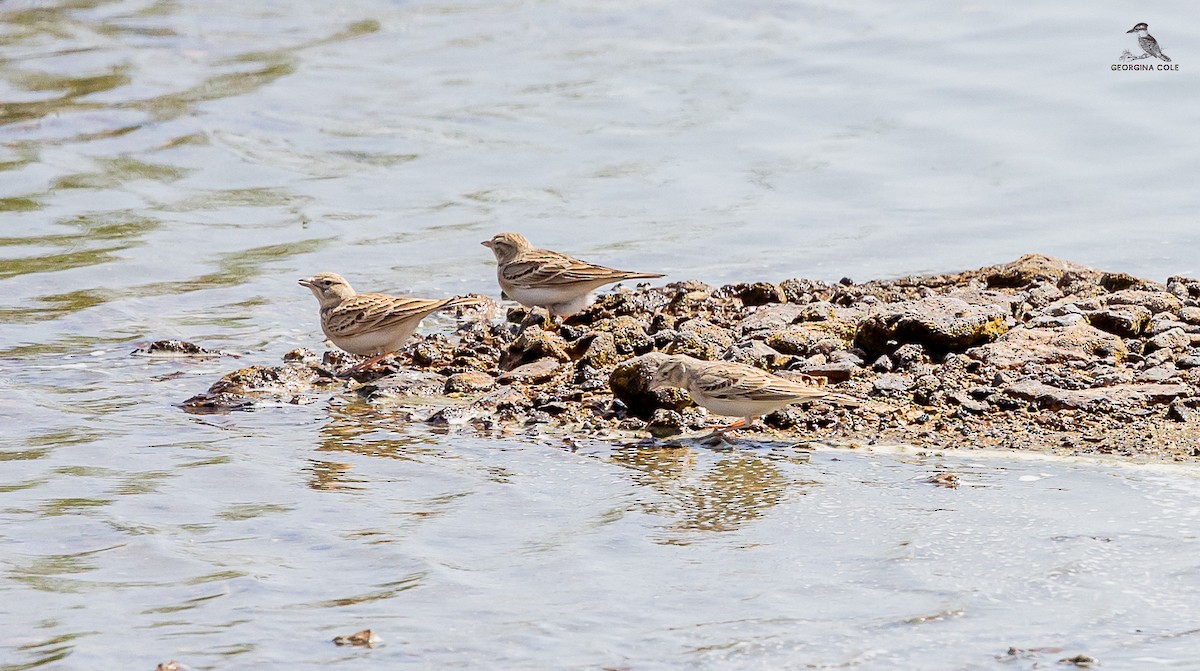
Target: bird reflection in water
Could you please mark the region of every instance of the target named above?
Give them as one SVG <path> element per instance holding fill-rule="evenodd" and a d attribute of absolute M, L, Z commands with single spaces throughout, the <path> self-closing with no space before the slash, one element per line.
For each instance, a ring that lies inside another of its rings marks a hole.
<path fill-rule="evenodd" d="M 804 494 L 811 481 L 799 481 L 785 474 L 782 467 L 787 462 L 808 463 L 808 453 L 796 450 L 789 444 L 786 448 L 772 446 L 766 451 L 737 450 L 720 453 L 709 450 L 696 450 L 687 446 L 631 446 L 615 450 L 606 458 L 610 462 L 630 469 L 636 482 L 660 492 L 667 499 L 645 504 L 645 509 L 655 514 L 677 519 L 671 528 L 675 531 L 726 531 L 735 530 L 763 515 L 765 511 L 791 495 Z M 673 536 L 664 542 L 685 545 L 690 539 Z"/>
<path fill-rule="evenodd" d="M 371 457 L 383 457 L 408 461 L 418 461 L 449 456 L 437 437 L 421 431 L 405 432 L 404 427 L 412 422 L 411 414 L 399 408 L 391 408 L 361 403 L 344 404 L 329 407 L 329 419 L 319 429 L 318 452 L 350 453 Z M 338 491 L 363 489 L 366 480 L 351 473 L 354 464 L 314 459 L 308 470 L 311 475 L 309 486 L 317 490 Z"/>

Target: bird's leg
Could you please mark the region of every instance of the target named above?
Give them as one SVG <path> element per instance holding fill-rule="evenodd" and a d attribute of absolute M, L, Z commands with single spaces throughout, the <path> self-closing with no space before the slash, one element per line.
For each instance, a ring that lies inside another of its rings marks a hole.
<path fill-rule="evenodd" d="M 746 418 L 742 418 L 728 425 L 715 425 L 707 427 L 714 430 L 714 435 L 722 435 L 728 432 L 750 425 L 755 418 L 751 417 Z"/>
<path fill-rule="evenodd" d="M 341 378 L 345 378 L 350 377 L 357 373 L 367 369 L 374 365 L 392 353 L 390 352 L 384 352 L 354 366 L 337 374 L 336 377 Z"/>

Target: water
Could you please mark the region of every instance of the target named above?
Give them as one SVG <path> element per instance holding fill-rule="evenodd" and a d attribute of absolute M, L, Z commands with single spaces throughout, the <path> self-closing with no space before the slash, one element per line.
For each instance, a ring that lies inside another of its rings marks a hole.
<path fill-rule="evenodd" d="M 1196 273 L 1196 74 L 1187 48 L 1198 39 L 1195 7 L 1174 1 L 1137 15 L 1077 2 L 1046 7 L 916 4 L 465 2 L 9 1 L 0 6 L 0 427 L 1 669 L 150 667 L 174 657 L 194 668 L 309 668 L 352 663 L 414 668 L 1034 668 L 1083 651 L 1116 668 L 1191 667 L 1196 635 L 1187 616 L 1198 596 L 1195 471 L 977 457 L 808 452 L 780 445 L 654 450 L 437 434 L 388 410 L 324 402 L 224 416 L 189 416 L 172 407 L 235 366 L 276 362 L 287 349 L 320 346 L 313 298 L 294 280 L 321 270 L 342 271 L 361 288 L 429 295 L 496 291 L 484 238 L 505 229 L 599 262 L 714 282 L 802 277 L 862 279 L 981 266 L 1037 251 L 1156 278 Z M 1120 74 L 1109 69 L 1144 20 L 1181 71 Z M 167 361 L 128 357 L 136 342 L 170 336 L 241 354 L 241 360 Z M 384 639 L 376 649 L 336 648 L 329 639 L 370 626 Z M 942 467 L 962 476 L 956 491 L 924 482 Z"/>

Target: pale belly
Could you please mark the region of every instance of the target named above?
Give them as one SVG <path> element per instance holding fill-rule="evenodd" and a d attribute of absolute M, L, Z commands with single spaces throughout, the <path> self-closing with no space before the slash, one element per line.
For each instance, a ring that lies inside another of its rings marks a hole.
<path fill-rule="evenodd" d="M 765 401 L 761 402 L 743 401 L 737 401 L 707 397 L 688 391 L 694 401 L 713 414 L 732 417 L 758 417 L 768 414 L 791 404 L 791 402 L 783 401 Z"/>
<path fill-rule="evenodd" d="M 414 322 L 411 326 L 397 327 L 349 336 L 332 336 L 326 332 L 326 336 L 338 347 L 348 352 L 359 355 L 372 356 L 400 350 L 418 326 Z"/>
<path fill-rule="evenodd" d="M 515 287 L 502 282 L 501 287 L 509 298 L 523 305 L 548 308 L 554 315 L 569 315 L 578 312 L 587 306 L 591 301 L 590 292 L 598 286 L 579 285 L 549 289 Z"/>

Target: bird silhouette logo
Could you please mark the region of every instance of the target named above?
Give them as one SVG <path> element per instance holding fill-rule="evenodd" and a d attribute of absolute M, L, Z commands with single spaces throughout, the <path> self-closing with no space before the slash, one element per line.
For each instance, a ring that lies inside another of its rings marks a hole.
<path fill-rule="evenodd" d="M 1126 32 L 1129 33 L 1136 33 L 1138 44 L 1143 53 L 1140 55 L 1134 55 L 1128 48 L 1124 51 L 1120 59 L 1123 62 L 1127 61 L 1138 60 L 1153 57 L 1166 62 L 1171 62 L 1171 58 L 1164 54 L 1156 39 L 1148 33 L 1148 24 L 1144 22 L 1140 22 Z"/>

